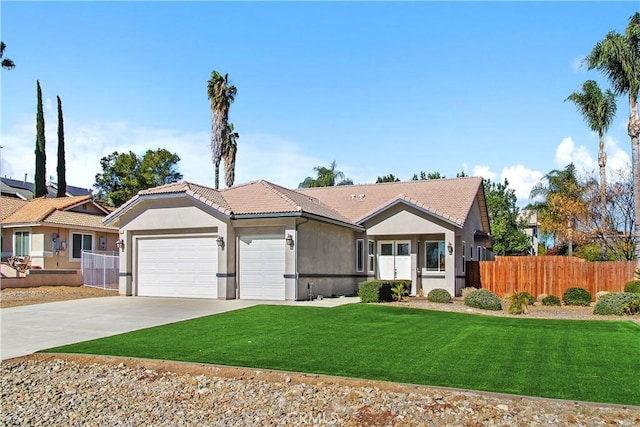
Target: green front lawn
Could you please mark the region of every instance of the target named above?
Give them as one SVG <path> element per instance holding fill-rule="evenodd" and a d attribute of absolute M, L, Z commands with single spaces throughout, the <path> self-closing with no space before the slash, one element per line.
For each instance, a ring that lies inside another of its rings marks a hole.
<path fill-rule="evenodd" d="M 640 325 L 621 321 L 577 321 L 495 317 L 362 304 L 353 304 L 330 309 L 286 306 L 259 306 L 46 350 L 50 352 L 99 354 L 206 363 L 323 374 L 490 391 L 575 400 L 640 405 Z"/>

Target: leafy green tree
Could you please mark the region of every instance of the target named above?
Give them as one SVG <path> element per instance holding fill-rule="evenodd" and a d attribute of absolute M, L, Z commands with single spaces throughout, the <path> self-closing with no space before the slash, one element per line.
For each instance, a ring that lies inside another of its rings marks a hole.
<path fill-rule="evenodd" d="M 531 241 L 524 231 L 527 225 L 527 221 L 520 216 L 520 211 L 517 205 L 517 198 L 515 194 L 515 190 L 508 188 L 509 182 L 505 179 L 503 183 L 499 183 L 488 180 L 484 180 L 484 190 L 491 229 L 491 233 L 493 237 L 493 252 L 497 255 L 516 255 L 527 254 L 531 252 Z"/>
<path fill-rule="evenodd" d="M 307 177 L 303 182 L 299 184 L 299 188 L 328 187 L 338 185 L 349 185 L 354 184 L 352 180 L 346 177 L 342 171 L 337 170 L 337 165 L 335 159 L 328 167 L 320 166 L 313 167 L 317 175 L 315 179 L 311 177 Z"/>
<path fill-rule="evenodd" d="M 130 151 L 126 153 L 114 152 L 100 160 L 102 173 L 96 174 L 94 187 L 98 190 L 98 198 L 104 201 L 109 206 L 119 207 L 141 190 L 179 181 L 183 175 L 176 170 L 180 157 L 164 149 L 159 149 L 155 151 L 149 150 L 141 157 Z"/>
<path fill-rule="evenodd" d="M 229 187 L 233 186 L 235 179 L 235 166 L 237 150 L 237 139 L 239 138 L 239 134 L 235 132 L 233 123 L 228 123 L 227 128 L 225 144 L 223 146 L 222 155 L 223 155 L 225 171 L 225 182 L 228 188 Z"/>
<path fill-rule="evenodd" d="M 555 244 L 562 242 L 568 244 L 568 255 L 572 256 L 573 245 L 576 236 L 575 231 L 580 230 L 579 226 L 585 224 L 588 211 L 587 206 L 583 198 L 584 188 L 578 180 L 574 164 L 569 164 L 563 170 L 553 170 L 544 176 L 542 181 L 535 185 L 530 192 L 530 199 L 543 198 L 529 206 L 531 208 L 537 210 L 539 214 L 540 230 L 543 234 L 552 235 Z"/>
<path fill-rule="evenodd" d="M 228 120 L 228 116 L 230 105 L 234 102 L 237 92 L 237 88 L 230 84 L 227 73 L 223 76 L 217 71 L 214 70 L 208 82 L 207 93 L 211 104 L 212 116 L 212 137 L 211 142 L 212 158 L 215 168 L 215 189 L 219 189 L 219 168 L 222 157 L 223 147 L 227 138 Z"/>
<path fill-rule="evenodd" d="M 624 35 L 614 31 L 609 32 L 603 40 L 597 42 L 585 61 L 589 69 L 597 69 L 607 77 L 617 95 L 627 95 L 629 100 L 630 114 L 627 127 L 628 133 L 631 140 L 632 152 L 633 188 L 635 209 L 635 225 L 640 224 L 640 117 L 638 106 L 638 94 L 640 90 L 640 11 L 630 17 Z M 636 245 L 635 255 L 640 269 L 640 245 Z M 640 227 L 635 227 L 635 240 L 640 241 Z"/>
<path fill-rule="evenodd" d="M 15 64 L 13 60 L 4 57 L 4 52 L 6 48 L 6 44 L 2 41 L 0 41 L 0 57 L 2 69 L 3 68 L 10 70 L 14 68 L 15 68 Z"/>
<path fill-rule="evenodd" d="M 602 91 L 597 83 L 592 80 L 588 80 L 583 84 L 581 92 L 574 92 L 567 97 L 565 101 L 569 100 L 573 102 L 591 130 L 598 133 L 599 139 L 599 149 L 598 162 L 600 170 L 600 199 L 602 213 L 606 211 L 606 154 L 604 150 L 604 135 L 610 126 L 615 116 L 616 110 L 616 105 L 615 94 L 610 90 Z M 606 244 L 602 244 L 602 259 L 607 260 Z"/>
<path fill-rule="evenodd" d="M 57 197 L 66 197 L 66 170 L 65 153 L 64 130 L 62 107 L 60 96 L 57 97 L 58 113 L 58 143 L 57 166 Z"/>
<path fill-rule="evenodd" d="M 411 179 L 411 180 L 415 181 L 422 180 L 427 180 L 444 179 L 445 177 L 446 176 L 440 174 L 440 172 L 436 171 L 428 173 L 423 172 L 422 170 L 419 174 L 414 174 Z"/>
<path fill-rule="evenodd" d="M 377 178 L 376 183 L 394 182 L 398 182 L 401 180 L 398 178 L 393 174 L 388 174 Z"/>
<path fill-rule="evenodd" d="M 39 81 L 37 81 L 37 104 L 36 127 L 35 169 L 35 174 L 34 197 L 43 197 L 47 195 L 46 174 L 45 129 L 45 124 L 43 112 L 42 93 Z"/>

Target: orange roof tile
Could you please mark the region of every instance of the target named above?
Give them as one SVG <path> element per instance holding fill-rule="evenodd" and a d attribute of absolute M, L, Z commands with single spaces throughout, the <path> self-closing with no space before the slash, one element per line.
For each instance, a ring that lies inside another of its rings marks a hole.
<path fill-rule="evenodd" d="M 41 198 L 33 199 L 4 219 L 3 223 L 7 224 L 14 223 L 30 223 L 43 221 L 49 214 L 56 210 L 65 210 L 91 200 L 91 195 L 86 196 L 53 198 Z"/>
<path fill-rule="evenodd" d="M 117 232 L 117 227 L 105 226 L 103 223 L 104 216 L 84 213 L 65 211 L 60 211 L 56 210 L 42 221 L 47 224 L 54 224 L 66 226 L 85 227 L 106 229 L 110 229 L 114 232 Z"/>
<path fill-rule="evenodd" d="M 11 197 L 6 197 L 2 196 L 0 199 L 0 218 L 4 223 L 4 220 L 16 211 L 21 208 L 29 202 L 29 201 Z"/>

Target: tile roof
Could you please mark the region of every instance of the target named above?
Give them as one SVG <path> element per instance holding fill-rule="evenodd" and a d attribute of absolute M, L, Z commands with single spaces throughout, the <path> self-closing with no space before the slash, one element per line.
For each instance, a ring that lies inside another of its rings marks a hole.
<path fill-rule="evenodd" d="M 484 197 L 479 197 L 482 193 L 482 177 L 466 177 L 464 178 L 326 187 L 306 189 L 288 189 L 263 180 L 256 181 L 222 190 L 218 190 L 184 181 L 165 185 L 141 191 L 133 198 L 108 216 L 107 223 L 116 218 L 130 206 L 146 196 L 183 193 L 195 198 L 229 216 L 243 216 L 294 213 L 314 215 L 351 225 L 361 225 L 361 222 L 379 211 L 399 202 L 408 203 L 463 227 L 470 209 L 476 199 L 484 209 Z M 483 222 L 488 226 L 488 218 L 483 218 Z"/>
<path fill-rule="evenodd" d="M 17 194 L 28 199 L 33 199 L 34 184 L 26 181 L 3 177 L 0 178 L 0 183 L 2 187 L 2 192 L 9 194 Z M 71 197 L 76 196 L 92 195 L 91 189 L 84 188 L 75 186 L 67 185 L 66 190 L 66 194 Z M 47 186 L 47 195 L 51 198 L 55 198 L 57 194 L 57 183 L 49 183 Z"/>
<path fill-rule="evenodd" d="M 60 225 L 96 227 L 101 228 L 105 228 L 102 221 L 105 216 L 66 210 L 92 200 L 90 196 L 80 196 L 78 197 L 46 198 L 33 199 L 28 201 L 23 201 L 19 204 L 12 199 L 4 197 L 2 199 L 2 209 L 3 217 L 2 222 L 4 225 L 15 224 L 33 224 L 52 223 Z M 5 206 L 7 214 L 5 216 Z"/>
<path fill-rule="evenodd" d="M 370 184 L 313 188 L 296 190 L 303 194 L 315 197 L 334 209 L 339 211 L 353 222 L 358 223 L 383 208 L 399 200 L 405 201 L 460 225 L 463 225 L 482 185 L 482 177 L 466 177 L 461 178 Z"/>
<path fill-rule="evenodd" d="M 11 197 L 4 197 L 4 196 L 0 198 L 0 218 L 4 223 L 4 219 L 8 217 L 16 211 L 21 208 L 28 203 L 28 201 Z"/>

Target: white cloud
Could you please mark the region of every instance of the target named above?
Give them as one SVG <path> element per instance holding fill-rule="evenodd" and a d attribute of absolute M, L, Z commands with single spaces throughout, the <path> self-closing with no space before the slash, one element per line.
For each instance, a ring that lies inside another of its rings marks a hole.
<path fill-rule="evenodd" d="M 483 165 L 477 165 L 473 167 L 472 176 L 479 176 L 484 178 L 485 179 L 495 180 L 497 174 L 491 171 L 490 172 L 489 166 Z"/>
<path fill-rule="evenodd" d="M 631 164 L 631 160 L 629 154 L 621 148 L 616 139 L 611 136 L 605 137 L 605 151 L 607 154 L 607 169 L 608 177 L 611 178 L 612 176 L 611 172 L 629 168 Z"/>
<path fill-rule="evenodd" d="M 501 176 L 501 182 L 506 178 L 509 183 L 509 187 L 514 189 L 519 205 L 523 206 L 528 203 L 531 189 L 536 184 L 542 179 L 543 173 L 535 170 L 529 169 L 522 165 L 516 165 L 503 168 Z"/>
<path fill-rule="evenodd" d="M 582 145 L 576 146 L 571 137 L 565 137 L 556 149 L 555 160 L 557 167 L 563 168 L 570 163 L 574 164 L 578 173 L 585 174 L 589 174 L 596 170 L 598 166 L 596 161 L 590 153 L 588 148 Z"/>
<path fill-rule="evenodd" d="M 100 159 L 115 151 L 122 152 L 132 151 L 139 155 L 150 149 L 165 148 L 181 157 L 178 168 L 186 180 L 209 186 L 214 186 L 214 168 L 211 157 L 209 132 L 180 132 L 168 129 L 158 129 L 135 127 L 124 121 L 86 123 L 78 125 L 69 119 L 65 123 L 65 144 L 67 179 L 69 185 L 91 188 L 96 174 L 101 172 Z M 236 184 L 259 179 L 265 179 L 287 187 L 295 187 L 307 176 L 313 173 L 313 167 L 328 162 L 304 154 L 299 146 L 293 142 L 269 135 L 240 135 L 236 166 Z M 26 172 L 29 181 L 33 181 L 35 162 L 34 150 L 35 142 L 35 123 L 15 126 L 2 136 L 3 145 L 0 174 L 22 180 Z M 48 177 L 55 177 L 57 164 L 57 130 L 55 125 L 46 127 L 47 159 L 46 172 Z M 46 123 L 57 123 L 56 117 L 45 114 Z M 221 165 L 220 184 L 224 188 L 224 170 Z"/>

